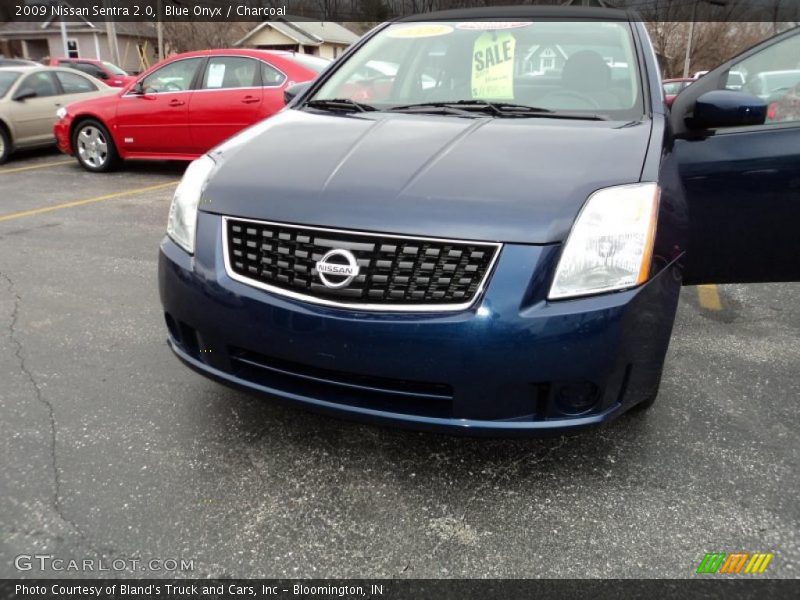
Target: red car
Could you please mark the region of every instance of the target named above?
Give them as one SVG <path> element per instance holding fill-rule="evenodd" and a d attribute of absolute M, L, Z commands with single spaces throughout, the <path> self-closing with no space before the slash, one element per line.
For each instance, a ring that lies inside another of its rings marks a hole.
<path fill-rule="evenodd" d="M 284 90 L 291 85 L 313 79 L 329 63 L 323 59 L 291 52 L 237 49 L 196 51 L 177 55 L 159 63 L 137 78 L 135 82 L 115 95 L 73 103 L 59 110 L 54 132 L 60 151 L 74 155 L 85 169 L 95 172 L 109 171 L 122 159 L 192 160 L 241 130 L 279 111 L 284 105 Z"/>
<path fill-rule="evenodd" d="M 136 79 L 134 76 L 130 75 L 124 70 L 110 62 L 92 59 L 76 58 L 55 57 L 49 59 L 48 65 L 53 66 L 59 66 L 72 68 L 86 73 L 102 81 L 107 85 L 113 87 L 125 87 Z"/>
<path fill-rule="evenodd" d="M 692 78 L 674 78 L 672 79 L 666 79 L 662 81 L 667 106 L 671 106 L 676 96 L 684 89 L 697 80 Z"/>

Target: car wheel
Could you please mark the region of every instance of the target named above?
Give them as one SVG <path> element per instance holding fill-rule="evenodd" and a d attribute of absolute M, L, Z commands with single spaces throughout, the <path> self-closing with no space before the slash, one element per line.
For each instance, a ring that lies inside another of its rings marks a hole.
<path fill-rule="evenodd" d="M 118 155 L 113 140 L 105 127 L 99 122 L 92 120 L 88 120 L 81 123 L 76 127 L 73 137 L 73 150 L 81 166 L 90 172 L 106 172 L 114 168 L 118 162 Z"/>
<path fill-rule="evenodd" d="M 10 137 L 4 127 L 0 125 L 0 164 L 3 164 L 8 158 L 11 152 L 11 142 Z"/>

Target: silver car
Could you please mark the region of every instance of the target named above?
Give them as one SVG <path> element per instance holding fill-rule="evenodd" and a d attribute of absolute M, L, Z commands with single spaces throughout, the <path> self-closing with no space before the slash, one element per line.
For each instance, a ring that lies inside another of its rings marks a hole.
<path fill-rule="evenodd" d="M 59 109 L 74 101 L 95 96 L 112 94 L 119 91 L 86 74 L 68 68 L 37 66 L 17 66 L 13 67 L 0 67 L 0 163 L 5 162 L 13 151 L 20 149 L 55 144 L 53 126 L 57 118 L 56 114 Z"/>

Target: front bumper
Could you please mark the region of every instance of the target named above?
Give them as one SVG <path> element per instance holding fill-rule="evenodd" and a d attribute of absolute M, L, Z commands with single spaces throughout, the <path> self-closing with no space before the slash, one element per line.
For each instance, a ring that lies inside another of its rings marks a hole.
<path fill-rule="evenodd" d="M 557 256 L 557 246 L 505 245 L 483 297 L 471 309 L 453 313 L 374 313 L 311 305 L 268 293 L 231 279 L 225 272 L 222 251 L 221 218 L 200 212 L 197 227 L 197 254 L 192 258 L 167 238 L 162 241 L 159 265 L 160 292 L 170 333 L 169 344 L 180 359 L 191 368 L 223 383 L 355 419 L 449 432 L 498 435 L 531 434 L 587 427 L 607 421 L 656 393 L 674 318 L 680 285 L 677 265 L 668 266 L 643 287 L 619 293 L 548 304 L 544 297 Z"/>
<path fill-rule="evenodd" d="M 73 154 L 70 137 L 70 132 L 71 118 L 68 116 L 67 118 L 59 119 L 54 125 L 53 131 L 58 149 L 63 153 L 70 155 Z"/>

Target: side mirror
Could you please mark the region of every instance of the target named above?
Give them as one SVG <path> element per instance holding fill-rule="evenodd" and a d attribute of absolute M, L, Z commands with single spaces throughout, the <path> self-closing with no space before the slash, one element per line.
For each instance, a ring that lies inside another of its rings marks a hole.
<path fill-rule="evenodd" d="M 728 90 L 714 90 L 702 94 L 696 101 L 693 113 L 687 120 L 687 125 L 694 129 L 710 129 L 722 127 L 729 127 L 759 125 L 765 122 L 767 115 L 767 104 L 758 97 L 743 92 Z"/>
<path fill-rule="evenodd" d="M 27 87 L 18 90 L 14 95 L 12 99 L 19 102 L 25 101 L 27 99 L 36 97 L 38 95 L 34 89 Z"/>
<path fill-rule="evenodd" d="M 144 95 L 144 89 L 143 80 L 138 80 L 132 87 L 130 91 L 130 93 L 134 94 L 135 95 Z"/>
<path fill-rule="evenodd" d="M 288 104 L 296 97 L 306 91 L 306 89 L 310 86 L 311 82 L 301 82 L 288 87 L 284 91 L 284 102 Z"/>

